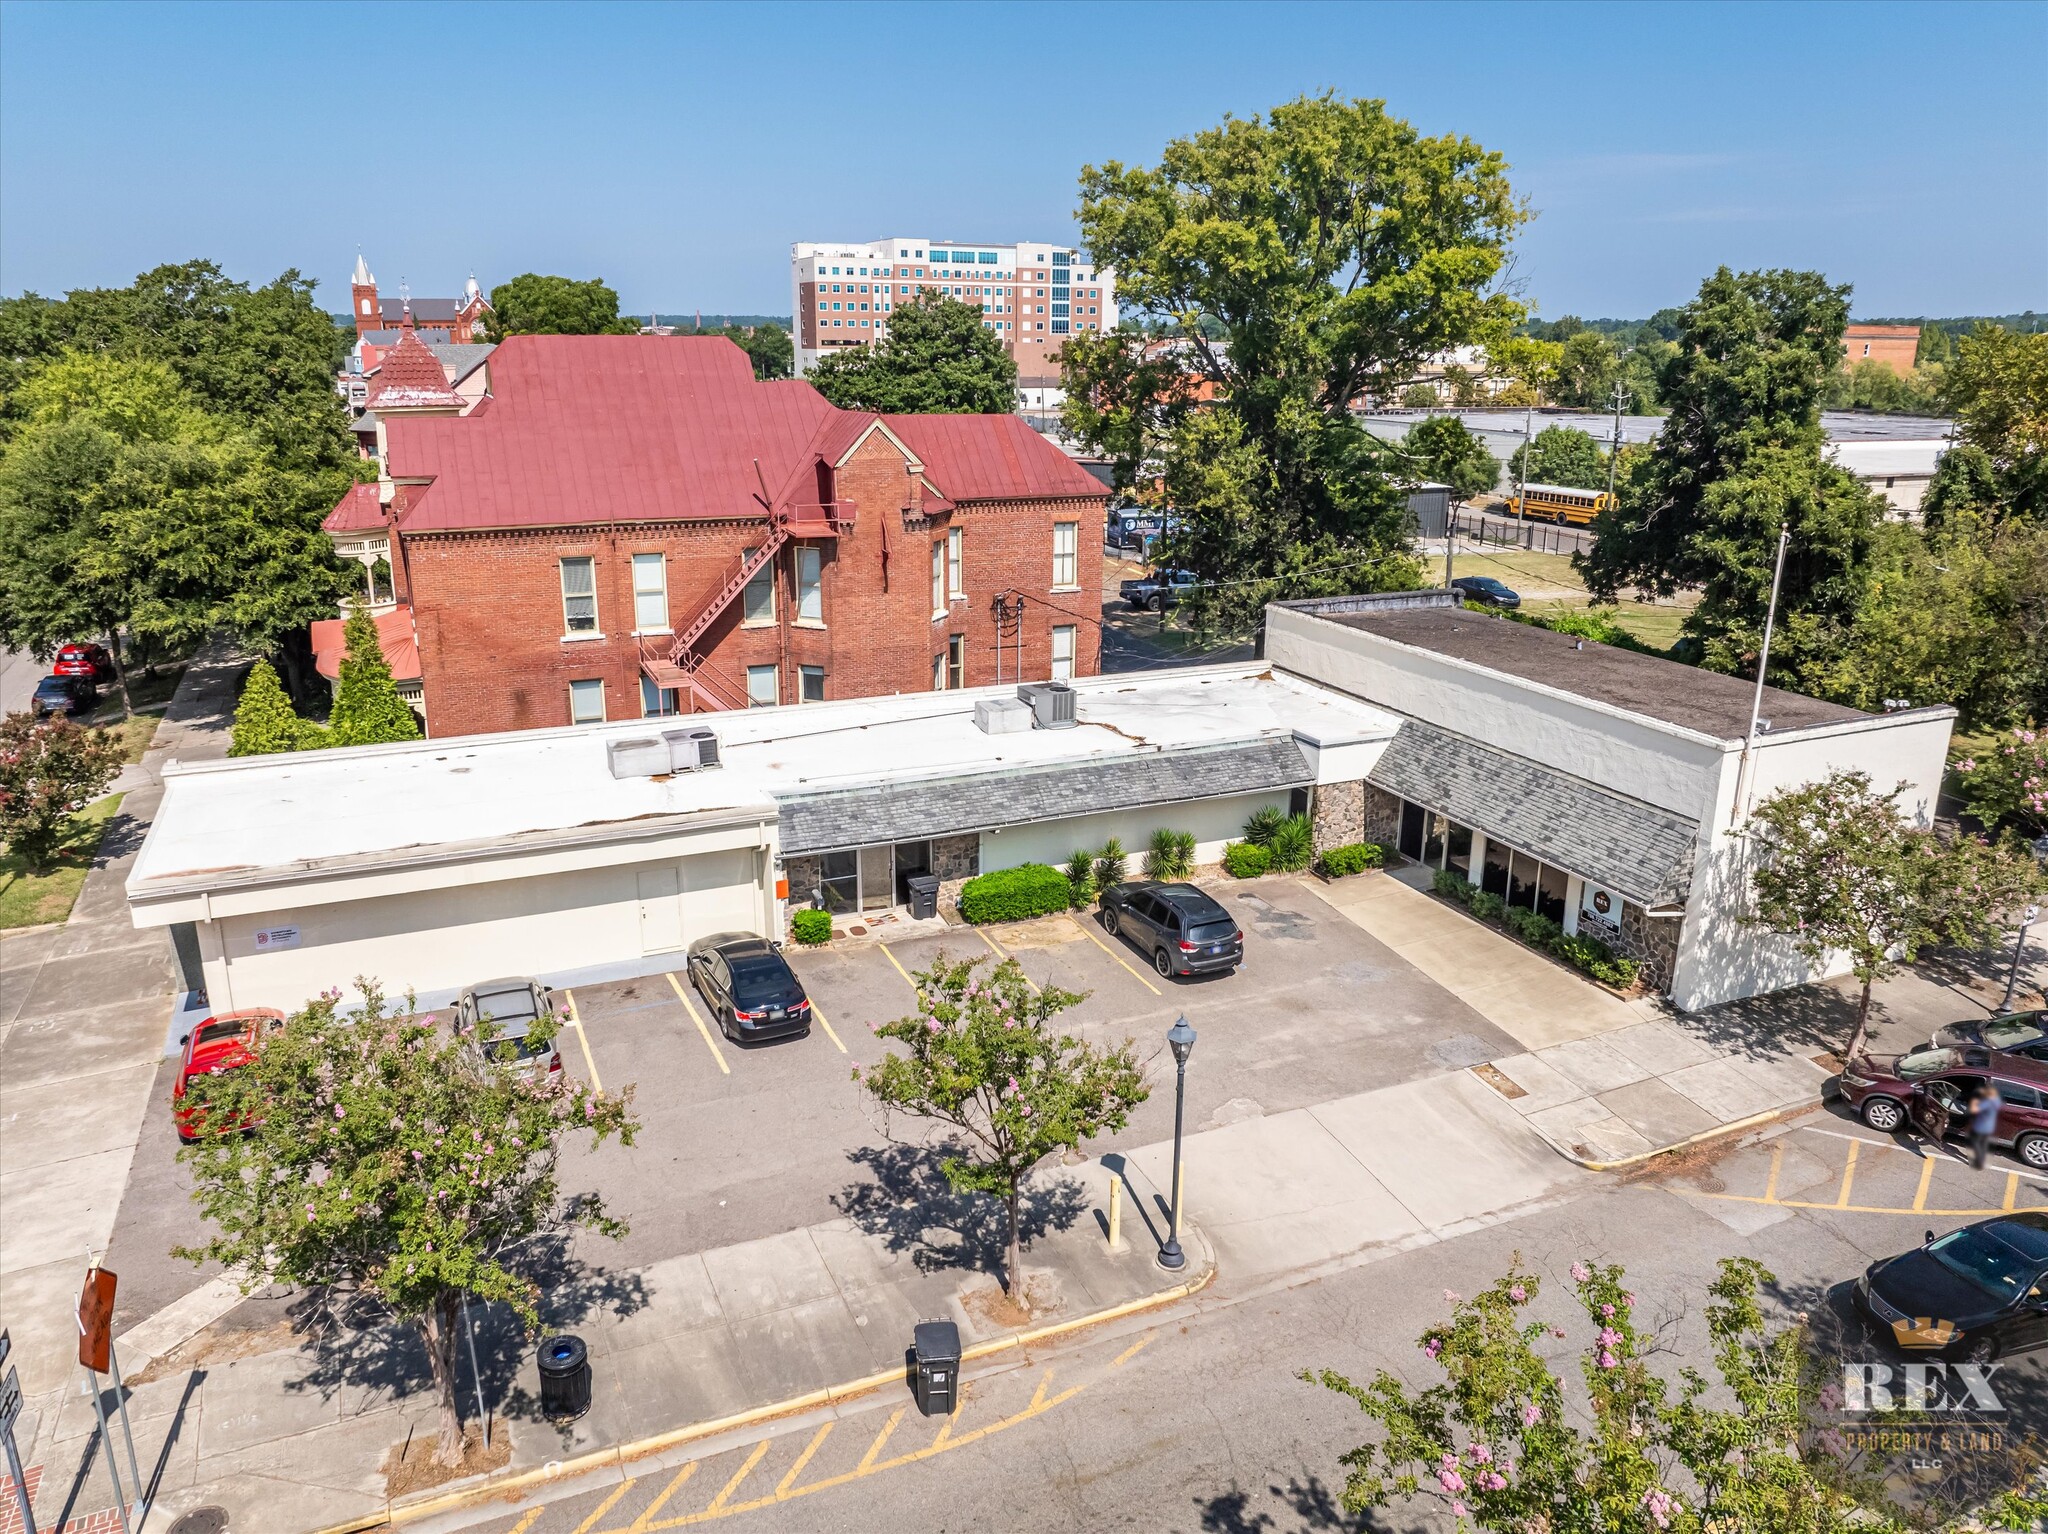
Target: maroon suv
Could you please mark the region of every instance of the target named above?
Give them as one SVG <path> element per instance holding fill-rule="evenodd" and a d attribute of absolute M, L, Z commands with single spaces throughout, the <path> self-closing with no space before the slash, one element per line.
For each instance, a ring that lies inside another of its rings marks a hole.
<path fill-rule="evenodd" d="M 1978 1047 L 1956 1048 L 1924 1047 L 1896 1057 L 1857 1056 L 1839 1076 L 1844 1096 L 1870 1127 L 1888 1134 L 1910 1124 L 1936 1142 L 1968 1132 L 1971 1100 L 1987 1079 L 1994 1082 L 2002 1102 L 1993 1144 L 2010 1147 L 2021 1162 L 2035 1169 L 2048 1170 L 2048 1063 Z"/>

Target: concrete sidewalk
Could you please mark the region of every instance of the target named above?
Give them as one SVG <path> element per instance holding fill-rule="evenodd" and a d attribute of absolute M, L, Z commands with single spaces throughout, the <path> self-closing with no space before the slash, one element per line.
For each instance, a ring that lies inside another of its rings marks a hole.
<path fill-rule="evenodd" d="M 1627 1002 L 1444 902 L 1385 875 L 1368 874 L 1326 886 L 1318 893 L 1367 931 L 1526 1047 L 1522 1052 L 1475 1068 L 1473 1073 L 1563 1155 L 1592 1168 L 1611 1167 L 1814 1103 L 1831 1069 L 1814 1061 L 1815 1048 L 1801 1029 L 1775 1030 L 1761 1017 L 1758 1026 L 1732 1030 L 1723 1019 L 1692 1019 L 1652 997 Z"/>

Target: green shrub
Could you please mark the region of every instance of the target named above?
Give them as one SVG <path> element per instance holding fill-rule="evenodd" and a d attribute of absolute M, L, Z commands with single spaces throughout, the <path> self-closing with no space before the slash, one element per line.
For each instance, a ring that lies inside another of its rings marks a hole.
<path fill-rule="evenodd" d="M 1474 915 L 1489 922 L 1499 920 L 1507 909 L 1503 897 L 1475 886 L 1468 904 Z"/>
<path fill-rule="evenodd" d="M 1247 841 L 1229 843 L 1221 860 L 1225 871 L 1236 878 L 1249 879 L 1268 873 L 1272 866 L 1272 855 L 1266 847 Z"/>
<path fill-rule="evenodd" d="M 1508 931 L 1533 947 L 1546 951 L 1552 951 L 1555 944 L 1563 935 L 1561 926 L 1556 922 L 1531 910 L 1520 907 L 1512 907 L 1505 912 L 1504 921 Z"/>
<path fill-rule="evenodd" d="M 1195 842 L 1193 834 L 1161 827 L 1153 833 L 1144 861 L 1146 877 L 1164 881 L 1185 880 L 1193 870 Z"/>
<path fill-rule="evenodd" d="M 1274 835 L 1285 822 L 1286 817 L 1278 807 L 1268 806 L 1255 811 L 1243 825 L 1242 832 L 1244 842 L 1259 847 L 1269 847 Z"/>
<path fill-rule="evenodd" d="M 1120 840 L 1114 837 L 1108 839 L 1095 859 L 1093 871 L 1096 895 L 1099 901 L 1102 894 L 1125 879 L 1127 867 L 1127 854 Z"/>
<path fill-rule="evenodd" d="M 966 881 L 959 900 L 961 917 L 972 923 L 1020 920 L 1069 909 L 1072 889 L 1064 872 L 1043 864 L 1029 864 L 994 872 Z"/>
<path fill-rule="evenodd" d="M 1635 960 L 1619 955 L 1604 941 L 1584 935 L 1561 936 L 1553 947 L 1557 955 L 1602 983 L 1621 989 L 1631 988 L 1638 978 L 1639 966 Z"/>
<path fill-rule="evenodd" d="M 832 918 L 829 912 L 819 909 L 800 909 L 793 914 L 792 927 L 794 938 L 799 944 L 816 945 L 829 941 L 832 935 Z"/>
<path fill-rule="evenodd" d="M 1306 814 L 1285 818 L 1273 832 L 1267 845 L 1276 871 L 1298 872 L 1308 868 L 1314 854 L 1312 827 Z"/>
<path fill-rule="evenodd" d="M 1086 849 L 1076 849 L 1071 855 L 1064 871 L 1069 884 L 1071 909 L 1083 909 L 1094 894 L 1094 854 Z"/>
<path fill-rule="evenodd" d="M 316 748 L 319 726 L 297 717 L 272 665 L 260 658 L 249 671 L 235 713 L 229 755 L 239 757 Z"/>
<path fill-rule="evenodd" d="M 1445 868 L 1437 871 L 1432 882 L 1432 887 L 1436 893 L 1462 905 L 1471 906 L 1474 895 L 1480 892 L 1459 870 Z"/>
<path fill-rule="evenodd" d="M 1323 875 L 1333 878 L 1345 877 L 1383 866 L 1383 852 L 1375 843 L 1355 843 L 1328 849 L 1321 854 L 1318 865 Z"/>

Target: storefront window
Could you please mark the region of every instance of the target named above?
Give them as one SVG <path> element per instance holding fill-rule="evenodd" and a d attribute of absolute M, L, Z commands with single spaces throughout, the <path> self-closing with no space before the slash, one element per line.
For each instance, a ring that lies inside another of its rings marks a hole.
<path fill-rule="evenodd" d="M 821 871 L 819 898 L 824 909 L 834 914 L 851 914 L 858 905 L 858 880 L 857 855 L 849 851 L 823 854 L 820 861 Z"/>
<path fill-rule="evenodd" d="M 1457 872 L 1469 881 L 1471 877 L 1471 863 L 1472 829 L 1451 822 L 1449 827 L 1447 845 L 1447 867 Z"/>
<path fill-rule="evenodd" d="M 1433 868 L 1441 868 L 1443 864 L 1446 834 L 1449 823 L 1445 816 L 1428 812 L 1422 860 L 1427 865 Z"/>
<path fill-rule="evenodd" d="M 1482 888 L 1492 894 L 1505 898 L 1509 889 L 1509 862 L 1512 854 L 1506 846 L 1489 838 L 1485 851 L 1485 858 L 1481 881 Z"/>
<path fill-rule="evenodd" d="M 1524 854 L 1514 853 L 1512 859 L 1507 897 L 1508 905 L 1534 910 L 1536 901 L 1537 880 L 1542 864 Z"/>
<path fill-rule="evenodd" d="M 1561 925 L 1565 919 L 1568 876 L 1562 871 L 1547 865 L 1538 865 L 1535 910 L 1541 915 Z"/>

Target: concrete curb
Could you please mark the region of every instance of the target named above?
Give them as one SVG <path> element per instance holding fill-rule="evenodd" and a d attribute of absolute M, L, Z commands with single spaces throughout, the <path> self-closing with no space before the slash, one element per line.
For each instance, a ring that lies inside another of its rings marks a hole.
<path fill-rule="evenodd" d="M 1627 1157 L 1608 1161 L 1587 1160 L 1549 1141 L 1561 1155 L 1588 1170 L 1607 1171 L 1626 1169 L 1687 1148 L 1811 1111 L 1820 1104 L 1808 1103 L 1771 1109 L 1706 1130 L 1681 1140 Z"/>
<path fill-rule="evenodd" d="M 313 1534 L 360 1534 L 396 1527 L 538 1485 L 565 1480 L 612 1466 L 622 1471 L 627 1464 L 689 1443 L 808 1410 L 838 1405 L 904 1379 L 899 1367 L 724 1417 L 711 1419 L 530 1470 L 479 1480 L 459 1490 L 388 1505 L 383 1511 L 319 1529 Z M 1165 1290 L 1082 1316 L 964 1347 L 962 1363 L 985 1359 L 1011 1349 L 1021 1349 L 1186 1300 L 1212 1283 L 1217 1270 L 1212 1257 L 1196 1275 Z"/>

